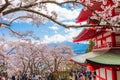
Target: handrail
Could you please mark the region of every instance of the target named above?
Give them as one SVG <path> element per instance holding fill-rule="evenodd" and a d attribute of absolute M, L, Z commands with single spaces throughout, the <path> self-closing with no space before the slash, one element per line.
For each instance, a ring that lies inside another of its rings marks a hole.
<path fill-rule="evenodd" d="M 120 47 L 120 42 L 117 42 L 115 46 L 112 45 L 112 42 L 107 42 L 107 43 L 100 45 L 101 46 L 97 45 L 93 46 L 93 49 L 103 48 L 112 47 Z"/>

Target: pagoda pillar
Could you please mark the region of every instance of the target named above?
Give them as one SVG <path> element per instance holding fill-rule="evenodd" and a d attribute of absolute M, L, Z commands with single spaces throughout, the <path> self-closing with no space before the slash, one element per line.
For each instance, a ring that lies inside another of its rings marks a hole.
<path fill-rule="evenodd" d="M 117 78 L 116 69 L 114 68 L 112 68 L 112 80 L 117 80 Z"/>
<path fill-rule="evenodd" d="M 116 45 L 115 34 L 116 33 L 111 33 L 112 42 L 112 46 L 115 47 Z"/>

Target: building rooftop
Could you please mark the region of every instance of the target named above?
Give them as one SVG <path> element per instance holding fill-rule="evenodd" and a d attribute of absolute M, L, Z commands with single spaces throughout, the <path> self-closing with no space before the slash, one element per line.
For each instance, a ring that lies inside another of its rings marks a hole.
<path fill-rule="evenodd" d="M 77 63 L 84 64 L 86 61 L 86 59 L 95 57 L 103 54 L 100 53 L 105 53 L 103 51 L 101 52 L 91 52 L 80 55 L 78 55 L 71 57 L 71 61 L 72 60 Z"/>
<path fill-rule="evenodd" d="M 96 52 L 91 52 L 80 55 L 77 55 L 71 58 L 71 60 L 72 60 L 77 63 L 81 64 L 85 64 L 86 62 L 90 62 L 99 64 L 110 65 L 120 65 L 120 50 L 110 50 L 106 51 L 102 51 Z"/>
<path fill-rule="evenodd" d="M 120 50 L 110 50 L 101 55 L 95 57 L 89 58 L 87 58 L 87 62 L 88 61 L 95 63 L 109 65 L 120 65 Z"/>

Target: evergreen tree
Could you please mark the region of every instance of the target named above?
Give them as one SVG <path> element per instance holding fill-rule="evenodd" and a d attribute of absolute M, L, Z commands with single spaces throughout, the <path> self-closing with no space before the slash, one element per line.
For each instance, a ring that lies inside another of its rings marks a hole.
<path fill-rule="evenodd" d="M 86 53 L 91 52 L 92 51 L 92 47 L 96 44 L 94 42 L 90 40 L 89 45 L 86 51 Z"/>

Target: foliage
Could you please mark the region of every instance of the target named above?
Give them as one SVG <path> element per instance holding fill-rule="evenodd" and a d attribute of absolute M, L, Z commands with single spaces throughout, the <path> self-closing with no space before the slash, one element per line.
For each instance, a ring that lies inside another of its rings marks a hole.
<path fill-rule="evenodd" d="M 94 42 L 90 40 L 89 43 L 89 45 L 86 51 L 86 53 L 91 52 L 93 47 L 95 44 Z"/>

